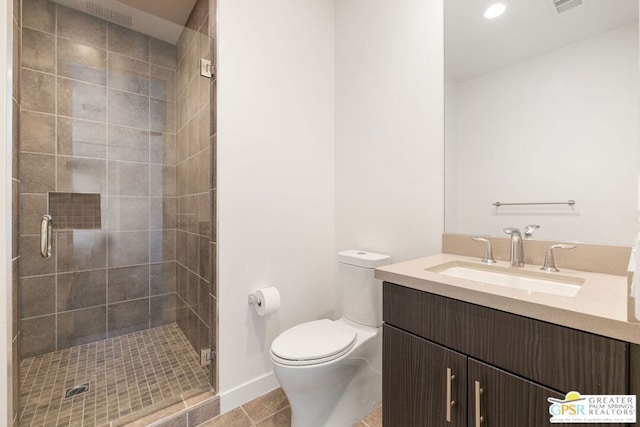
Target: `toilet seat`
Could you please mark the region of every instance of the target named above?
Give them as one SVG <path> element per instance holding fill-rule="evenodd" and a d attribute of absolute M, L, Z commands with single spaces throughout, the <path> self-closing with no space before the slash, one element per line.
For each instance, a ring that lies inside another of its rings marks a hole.
<path fill-rule="evenodd" d="M 347 353 L 355 344 L 357 337 L 357 332 L 344 324 L 325 319 L 300 324 L 293 327 L 279 335 L 273 342 L 271 348 L 272 359 L 281 364 L 299 366 L 318 364 L 336 359 Z"/>

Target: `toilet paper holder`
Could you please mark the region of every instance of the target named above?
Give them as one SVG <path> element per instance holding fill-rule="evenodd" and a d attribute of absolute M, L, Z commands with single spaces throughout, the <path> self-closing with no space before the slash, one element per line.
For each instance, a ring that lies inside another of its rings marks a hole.
<path fill-rule="evenodd" d="M 254 294 L 249 294 L 248 297 L 248 304 L 251 305 L 257 305 L 258 307 L 262 306 L 262 301 L 259 297 Z"/>

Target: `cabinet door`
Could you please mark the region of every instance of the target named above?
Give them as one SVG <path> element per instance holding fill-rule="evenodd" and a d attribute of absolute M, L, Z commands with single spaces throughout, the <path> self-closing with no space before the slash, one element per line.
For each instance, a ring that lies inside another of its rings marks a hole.
<path fill-rule="evenodd" d="M 475 360 L 468 358 L 468 395 L 469 407 L 468 418 L 470 427 L 515 427 L 533 427 L 550 425 L 549 404 L 547 398 L 552 397 L 563 400 L 563 395 L 554 391 Z M 478 423 L 478 415 L 477 408 L 482 421 Z"/>
<path fill-rule="evenodd" d="M 435 427 L 439 426 L 456 427 L 465 427 L 467 422 L 466 415 L 466 357 L 396 328 L 385 324 L 383 331 L 383 421 L 385 426 L 412 427 Z"/>

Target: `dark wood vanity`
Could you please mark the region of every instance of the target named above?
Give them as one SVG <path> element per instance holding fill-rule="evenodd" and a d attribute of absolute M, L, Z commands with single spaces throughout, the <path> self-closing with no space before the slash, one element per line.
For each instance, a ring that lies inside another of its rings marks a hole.
<path fill-rule="evenodd" d="M 384 426 L 397 427 L 471 426 L 494 427 L 526 427 L 549 426 L 549 397 L 563 399 L 568 391 L 577 391 L 583 394 L 638 394 L 640 352 L 637 345 L 606 337 L 390 283 L 384 282 L 383 314 L 384 318 L 383 341 L 383 416 Z"/>

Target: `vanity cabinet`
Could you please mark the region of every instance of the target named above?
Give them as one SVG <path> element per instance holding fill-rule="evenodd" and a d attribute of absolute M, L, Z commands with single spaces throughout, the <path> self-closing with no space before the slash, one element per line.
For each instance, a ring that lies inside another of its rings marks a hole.
<path fill-rule="evenodd" d="M 383 371 L 383 425 L 408 427 L 412 426 L 533 427 L 550 425 L 548 397 L 562 399 L 567 392 L 574 390 L 584 394 L 630 394 L 630 348 L 629 343 L 488 308 L 385 282 L 384 286 Z M 447 407 L 452 414 L 447 418 Z"/>

